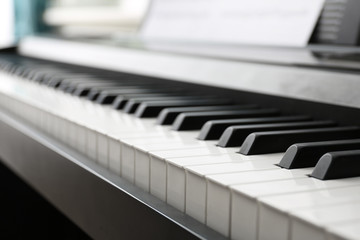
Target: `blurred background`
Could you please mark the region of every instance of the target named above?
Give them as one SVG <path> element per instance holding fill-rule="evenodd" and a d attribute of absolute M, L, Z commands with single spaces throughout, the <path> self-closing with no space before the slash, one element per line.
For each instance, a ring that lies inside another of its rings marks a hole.
<path fill-rule="evenodd" d="M 0 48 L 9 47 L 22 37 L 36 33 L 51 32 L 59 33 L 68 37 L 82 36 L 87 37 L 111 36 L 121 34 L 132 34 L 137 32 L 145 15 L 150 0 L 53 0 L 0 0 Z"/>
<path fill-rule="evenodd" d="M 16 44 L 22 37 L 34 34 L 53 33 L 68 37 L 119 39 L 135 35 L 139 32 L 148 15 L 151 3 L 152 13 L 156 8 L 159 18 L 152 18 L 152 28 L 147 23 L 142 32 L 142 37 L 148 37 L 151 30 L 151 37 L 161 39 L 168 37 L 176 39 L 194 40 L 198 34 L 201 42 L 211 41 L 226 43 L 257 43 L 243 38 L 244 36 L 261 35 L 275 35 L 278 44 L 268 43 L 270 45 L 288 45 L 278 39 L 280 34 L 285 33 L 285 40 L 298 32 L 291 32 L 291 29 L 299 29 L 304 26 L 313 31 L 311 38 L 305 34 L 305 39 L 310 39 L 310 43 L 350 45 L 360 45 L 360 16 L 358 12 L 360 5 L 358 0 L 333 0 L 301 1 L 291 0 L 286 7 L 282 6 L 288 1 L 275 0 L 263 1 L 238 1 L 234 0 L 222 1 L 162 1 L 140 0 L 0 0 L 0 48 L 10 47 Z M 211 9 L 213 3 L 223 5 L 236 5 L 239 9 L 235 11 L 237 19 L 230 15 L 227 19 L 221 19 L 220 24 L 196 22 L 196 18 L 188 18 L 188 24 L 184 19 L 176 23 L 176 14 L 185 16 L 184 10 L 194 5 L 197 9 L 195 13 L 201 15 L 201 11 L 217 16 L 217 8 Z M 303 25 L 286 29 L 286 24 L 291 25 L 296 17 L 296 13 L 303 11 L 302 6 L 311 5 L 312 9 L 317 9 L 316 5 L 323 5 L 321 15 L 315 13 L 314 17 L 300 19 L 310 21 L 308 26 Z M 278 27 L 268 27 L 260 26 L 261 31 L 257 31 L 256 21 L 262 12 L 275 11 L 281 21 Z M 245 28 L 247 24 L 241 25 L 242 21 L 239 14 L 242 7 L 257 17 L 245 19 L 247 21 L 254 21 L 249 26 L 250 30 Z M 260 4 L 261 8 L 255 11 L 246 6 Z M 156 2 L 164 4 L 167 15 L 162 10 Z M 274 30 L 285 27 L 283 32 L 277 34 Z M 188 31 L 184 30 L 181 26 L 187 26 Z M 177 11 L 179 5 L 184 9 Z M 283 10 L 289 11 L 282 15 Z M 287 22 L 283 17 L 290 18 Z M 181 23 L 180 28 L 175 24 Z"/>

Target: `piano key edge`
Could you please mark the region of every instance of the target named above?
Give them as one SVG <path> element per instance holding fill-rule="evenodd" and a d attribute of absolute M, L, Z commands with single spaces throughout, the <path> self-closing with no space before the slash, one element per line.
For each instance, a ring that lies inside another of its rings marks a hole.
<path fill-rule="evenodd" d="M 27 182 L 57 208 L 94 239 L 117 239 L 121 237 L 142 238 L 149 237 L 159 239 L 225 239 L 224 237 L 188 216 L 138 188 L 107 170 L 59 142 L 43 134 L 11 115 L 0 110 L 0 151 L 1 161 L 19 176 Z"/>

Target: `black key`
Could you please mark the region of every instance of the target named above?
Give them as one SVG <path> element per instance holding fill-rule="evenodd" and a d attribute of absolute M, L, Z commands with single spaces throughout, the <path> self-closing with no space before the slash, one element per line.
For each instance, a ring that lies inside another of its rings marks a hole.
<path fill-rule="evenodd" d="M 312 119 L 308 116 L 285 116 L 283 117 L 264 117 L 245 119 L 234 119 L 218 120 L 214 120 L 206 122 L 203 126 L 198 137 L 199 140 L 214 140 L 219 139 L 222 134 L 225 130 L 228 127 L 236 125 L 258 124 L 271 123 L 291 122 L 300 121 L 306 121 Z"/>
<path fill-rule="evenodd" d="M 137 88 L 133 86 L 129 87 L 130 86 L 125 86 L 118 89 L 103 91 L 100 93 L 96 100 L 97 103 L 102 104 L 112 104 L 114 100 L 115 100 L 117 96 L 126 94 L 145 93 L 150 93 L 156 90 L 151 89 Z"/>
<path fill-rule="evenodd" d="M 117 84 L 113 81 L 109 80 L 101 80 L 97 78 L 65 78 L 60 84 L 57 88 L 57 89 L 62 91 L 71 93 L 75 91 L 79 86 L 86 86 L 91 84 L 95 84 L 99 82 L 103 83 L 101 84 L 97 87 L 106 86 L 112 86 Z M 97 86 L 92 86 L 95 87 Z"/>
<path fill-rule="evenodd" d="M 31 68 L 29 67 L 27 67 L 19 76 L 24 79 L 28 79 L 32 76 L 33 72 Z"/>
<path fill-rule="evenodd" d="M 360 150 L 350 150 L 348 151 L 343 151 L 331 152 L 327 153 L 321 157 L 310 176 L 318 179 L 325 180 L 346 178 L 355 177 L 360 177 Z"/>
<path fill-rule="evenodd" d="M 60 78 L 56 78 L 49 80 L 48 84 L 47 84 L 49 87 L 56 88 L 60 89 L 61 84 L 62 85 L 62 89 L 66 90 L 66 88 L 64 88 L 65 83 L 67 86 L 68 87 L 73 84 L 80 85 L 78 84 L 85 83 L 90 84 L 99 82 L 99 80 L 92 77 L 85 78 L 79 77 L 81 78 L 62 78 L 58 77 Z"/>
<path fill-rule="evenodd" d="M 210 106 L 206 106 L 186 107 L 182 107 L 166 108 L 161 111 L 157 119 L 157 124 L 160 125 L 171 125 L 179 114 L 187 112 L 201 112 L 210 111 L 231 110 L 237 110 L 239 107 L 239 105 L 214 105 Z"/>
<path fill-rule="evenodd" d="M 360 128 L 355 126 L 351 126 L 347 127 L 342 127 L 324 128 L 305 130 L 288 130 L 280 131 L 258 132 L 253 133 L 248 136 L 245 140 L 243 144 L 240 149 L 240 153 L 247 155 L 261 154 L 281 152 L 285 152 L 289 146 L 296 143 L 307 142 L 325 141 L 336 140 L 349 139 L 360 138 Z"/>
<path fill-rule="evenodd" d="M 92 86 L 91 90 L 89 92 L 93 89 L 98 89 L 103 88 L 103 90 L 107 90 L 109 89 L 111 90 L 117 88 L 123 87 L 124 85 L 120 83 L 116 83 L 112 81 L 104 81 L 103 84 L 102 84 L 98 86 Z M 64 90 L 66 93 L 73 94 L 78 88 L 78 87 L 90 84 L 91 83 L 70 83 Z M 131 85 L 132 87 L 136 87 L 135 85 Z M 130 85 L 125 85 L 128 86 Z"/>
<path fill-rule="evenodd" d="M 93 81 L 95 82 L 84 83 L 80 83 L 76 85 L 76 86 L 71 93 L 72 95 L 76 96 L 83 97 L 88 95 L 92 89 L 97 88 L 101 88 L 103 87 L 107 89 L 112 89 L 119 86 L 128 86 L 131 84 L 115 83 L 112 81 Z"/>
<path fill-rule="evenodd" d="M 61 83 L 64 79 L 68 79 L 67 78 L 56 76 L 55 76 L 51 78 L 46 81 L 43 81 L 43 85 L 44 84 L 50 87 L 57 88 L 59 86 L 60 86 Z"/>
<path fill-rule="evenodd" d="M 120 107 L 120 103 L 124 106 L 126 101 L 130 100 L 128 96 L 133 96 L 132 98 L 152 97 L 169 96 L 181 96 L 183 95 L 176 90 L 168 89 L 149 88 L 139 87 L 143 90 L 135 92 L 124 91 L 122 88 L 118 88 L 123 90 L 122 91 L 110 90 L 102 91 L 98 97 L 97 98 L 97 103 L 104 104 L 113 104 L 117 98 L 117 101 L 115 105 L 117 108 Z M 130 86 L 123 85 L 126 86 L 124 87 L 130 88 Z M 122 100 L 122 102 L 120 102 L 120 97 Z"/>
<path fill-rule="evenodd" d="M 6 70 L 7 73 L 12 74 L 15 72 L 16 72 L 17 68 L 18 68 L 18 64 L 16 63 L 12 63 L 9 65 L 8 66 Z"/>
<path fill-rule="evenodd" d="M 252 125 L 248 125 L 232 126 L 227 128 L 222 135 L 219 140 L 217 146 L 224 147 L 230 147 L 241 146 L 247 136 L 252 133 L 255 132 L 275 131 L 284 130 L 309 129 L 335 126 L 337 124 L 332 121 L 310 121 L 308 122 L 303 122 L 281 123 L 259 124 Z"/>
<path fill-rule="evenodd" d="M 91 92 L 92 91 L 98 93 L 102 91 L 110 90 L 114 89 L 118 87 L 125 86 L 121 83 L 115 83 L 112 81 L 105 81 L 103 82 L 87 82 L 73 83 L 69 83 L 67 89 L 66 87 L 64 91 L 68 92 L 73 95 L 80 96 L 88 96 Z M 128 84 L 124 84 L 127 86 L 129 86 Z M 130 85 L 134 86 L 134 84 Z"/>
<path fill-rule="evenodd" d="M 41 84 L 48 85 L 50 85 L 52 81 L 56 82 L 59 86 L 61 84 L 59 83 L 65 79 L 87 79 L 92 77 L 90 75 L 80 74 L 71 74 L 61 73 L 59 74 L 50 75 L 46 77 L 42 80 Z"/>
<path fill-rule="evenodd" d="M 9 66 L 7 70 L 7 73 L 12 74 L 15 70 L 16 72 L 17 66 L 17 65 L 13 64 Z"/>
<path fill-rule="evenodd" d="M 124 112 L 127 113 L 135 113 L 135 112 L 140 104 L 147 101 L 156 101 L 161 102 L 173 100 L 179 100 L 184 99 L 182 100 L 191 99 L 199 99 L 199 97 L 185 96 L 169 96 L 164 97 L 153 97 L 137 98 L 133 98 L 129 100 L 128 101 L 125 105 L 123 109 Z"/>
<path fill-rule="evenodd" d="M 172 95 L 168 93 L 141 93 L 139 94 L 126 94 L 118 95 L 113 102 L 112 107 L 112 108 L 117 109 L 123 109 L 125 105 L 130 99 L 135 98 L 139 98 L 160 97 L 164 97 Z"/>
<path fill-rule="evenodd" d="M 38 68 L 34 67 L 30 68 L 26 71 L 26 74 L 22 75 L 22 77 L 27 79 L 28 80 L 32 80 L 33 82 L 33 78 L 37 75 L 35 74 L 38 74 L 38 70 L 39 72 Z"/>
<path fill-rule="evenodd" d="M 183 106 L 181 107 L 192 106 L 202 106 L 206 105 L 215 104 L 222 105 L 231 103 L 230 102 L 230 101 L 226 99 L 217 99 L 211 98 L 213 99 L 209 99 L 187 100 L 175 100 L 163 102 L 143 102 L 138 108 L 135 114 L 136 117 L 143 118 L 154 117 L 158 116 L 161 111 L 165 108 L 178 107 Z"/>
<path fill-rule="evenodd" d="M 195 130 L 200 129 L 206 122 L 210 120 L 223 119 L 247 118 L 260 116 L 274 116 L 279 114 L 279 111 L 276 109 L 262 109 L 248 110 L 244 110 L 238 109 L 240 110 L 216 111 L 203 112 L 187 113 L 182 113 L 177 117 L 172 126 L 172 129 L 177 131 L 186 130 Z M 253 105 L 253 106 L 254 109 L 257 106 Z"/>
<path fill-rule="evenodd" d="M 66 92 L 67 88 L 72 87 L 72 85 L 75 85 L 83 83 L 88 83 L 92 81 L 94 79 L 92 78 L 63 78 L 61 82 L 58 84 L 57 84 L 56 88 L 59 90 Z"/>
<path fill-rule="evenodd" d="M 138 87 L 140 86 L 140 82 L 136 82 L 136 83 L 129 81 L 126 80 L 116 81 L 109 79 L 93 78 L 86 81 L 87 80 L 84 81 L 78 80 L 74 82 L 69 82 L 65 84 L 69 84 L 68 85 L 64 91 L 72 94 L 78 96 L 84 96 L 88 95 L 90 91 L 94 88 L 101 88 L 112 89 L 111 86 L 115 87 L 119 86 L 131 86 Z"/>
<path fill-rule="evenodd" d="M 278 165 L 281 167 L 289 169 L 312 167 L 314 167 L 321 156 L 328 152 L 336 151 L 340 151 L 360 149 L 360 139 L 350 139 L 352 140 L 347 140 L 329 141 L 319 142 L 299 143 L 292 145 L 287 149 L 282 159 Z"/>
<path fill-rule="evenodd" d="M 18 65 L 20 66 L 17 66 L 13 72 L 13 74 L 17 76 L 21 76 L 24 71 L 25 73 L 26 69 L 24 66 Z"/>
<path fill-rule="evenodd" d="M 17 67 L 17 65 L 13 64 L 9 66 L 6 71 L 8 74 L 11 74 L 16 71 Z"/>
<path fill-rule="evenodd" d="M 1 61 L 0 65 L 0 69 L 5 72 L 8 72 L 8 69 L 11 68 L 12 65 L 13 64 L 7 61 Z"/>
<path fill-rule="evenodd" d="M 33 73 L 33 69 L 29 68 L 31 67 L 26 67 L 22 73 L 17 76 L 19 76 L 25 79 L 29 79 L 29 77 L 31 77 Z"/>
<path fill-rule="evenodd" d="M 103 87 L 98 87 L 92 88 L 87 96 L 86 96 L 88 100 L 95 101 L 97 100 L 101 93 L 108 91 L 115 91 L 119 89 L 123 89 L 122 90 L 126 89 L 129 91 L 126 93 L 145 93 L 151 91 L 148 89 L 144 89 L 140 87 L 132 86 L 105 86 Z M 125 94 L 125 92 L 122 93 Z"/>
<path fill-rule="evenodd" d="M 40 83 L 44 80 L 49 78 L 57 74 L 59 74 L 59 71 L 53 70 L 43 70 L 39 71 L 35 71 L 30 80 L 34 81 L 35 82 Z"/>

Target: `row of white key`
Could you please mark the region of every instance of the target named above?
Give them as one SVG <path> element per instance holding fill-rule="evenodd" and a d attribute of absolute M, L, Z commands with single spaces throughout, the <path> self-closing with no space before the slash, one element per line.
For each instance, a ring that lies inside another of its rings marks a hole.
<path fill-rule="evenodd" d="M 181 133 L 173 132 L 166 128 L 153 125 L 155 120 L 140 120 L 98 105 L 40 86 L 34 86 L 22 90 L 21 97 L 15 92 L 9 91 L 5 93 L 37 108 L 32 108 L 36 114 L 30 113 L 33 123 L 37 124 L 40 116 L 40 128 L 53 135 L 71 146 L 75 146 L 79 151 L 93 158 L 100 164 L 108 168 L 147 191 L 225 235 L 235 239 L 282 239 L 295 238 L 288 227 L 296 216 L 285 211 L 286 221 L 274 221 L 269 209 L 275 209 L 266 206 L 266 199 L 273 197 L 291 197 L 296 192 L 315 193 L 322 191 L 331 191 L 344 186 L 360 185 L 360 179 L 350 179 L 327 181 L 326 182 L 305 177 L 312 169 L 288 170 L 280 169 L 274 165 L 281 159 L 281 154 L 275 154 L 260 156 L 245 156 L 235 153 L 235 149 L 222 149 L 214 146 L 214 142 L 203 142 L 195 140 L 197 132 L 187 133 Z M 29 111 L 27 104 L 17 112 Z M 18 90 L 23 84 L 12 81 Z M 305 206 L 312 211 L 312 205 Z M 38 98 L 41 102 L 34 101 L 34 97 Z"/>

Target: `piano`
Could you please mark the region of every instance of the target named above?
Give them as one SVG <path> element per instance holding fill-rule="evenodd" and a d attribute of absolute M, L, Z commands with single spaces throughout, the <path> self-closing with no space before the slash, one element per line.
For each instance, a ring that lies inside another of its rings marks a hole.
<path fill-rule="evenodd" d="M 258 47 L 180 45 L 120 41 L 116 43 L 96 40 L 72 39 L 49 36 L 34 36 L 23 39 L 15 52 L 0 53 L 0 157 L 2 162 L 30 185 L 92 238 L 97 239 L 262 239 L 310 239 L 335 240 L 360 238 L 360 112 L 358 47 L 349 37 L 335 41 L 349 40 L 353 45 L 338 45 L 345 42 L 331 42 L 319 29 L 312 39 L 324 43 L 310 45 L 305 49 Z"/>

